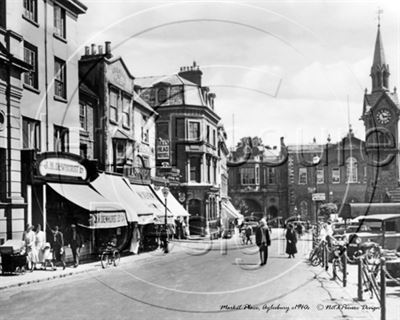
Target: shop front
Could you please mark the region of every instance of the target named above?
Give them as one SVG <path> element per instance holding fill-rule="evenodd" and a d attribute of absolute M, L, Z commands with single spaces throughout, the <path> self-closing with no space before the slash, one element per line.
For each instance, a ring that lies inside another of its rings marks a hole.
<path fill-rule="evenodd" d="M 243 215 L 238 212 L 234 207 L 232 203 L 227 199 L 225 198 L 221 200 L 221 217 L 222 237 L 226 238 L 230 236 L 234 231 L 235 219 L 240 225 L 240 221 L 244 220 L 243 219 Z"/>
<path fill-rule="evenodd" d="M 64 235 L 65 244 L 68 244 L 68 240 L 71 234 L 71 224 L 77 225 L 77 231 L 82 237 L 84 246 L 81 252 L 82 257 L 96 254 L 100 247 L 116 235 L 118 247 L 123 247 L 128 239 L 128 227 L 125 209 L 117 203 L 112 201 L 106 196 L 93 189 L 89 182 L 97 174 L 94 168 L 83 159 L 74 154 L 64 153 L 43 153 L 36 155 L 36 159 L 32 158 L 32 162 L 26 167 L 34 169 L 25 173 L 29 177 L 24 188 L 28 201 L 28 209 L 26 215 L 26 222 L 36 227 L 39 223 L 45 232 L 47 241 L 52 242 L 52 232 L 57 225 Z M 67 260 L 70 253 L 67 249 Z"/>

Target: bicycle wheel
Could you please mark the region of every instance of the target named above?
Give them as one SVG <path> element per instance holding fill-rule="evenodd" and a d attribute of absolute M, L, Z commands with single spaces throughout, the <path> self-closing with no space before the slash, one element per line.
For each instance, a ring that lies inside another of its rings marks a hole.
<path fill-rule="evenodd" d="M 119 265 L 120 261 L 120 254 L 117 250 L 114 254 L 114 260 L 113 258 L 114 264 L 115 267 Z"/>
<path fill-rule="evenodd" d="M 109 254 L 107 252 L 103 252 L 101 256 L 101 264 L 103 269 L 107 268 L 109 264 Z"/>
<path fill-rule="evenodd" d="M 310 260 L 312 266 L 317 266 L 322 263 L 322 259 L 319 259 L 321 258 L 317 255 L 319 254 L 315 254 L 312 258 L 311 262 Z"/>

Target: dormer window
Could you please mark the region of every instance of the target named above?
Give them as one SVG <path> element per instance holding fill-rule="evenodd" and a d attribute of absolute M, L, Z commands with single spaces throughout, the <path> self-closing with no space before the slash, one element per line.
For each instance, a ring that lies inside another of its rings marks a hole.
<path fill-rule="evenodd" d="M 167 93 L 166 89 L 162 88 L 160 88 L 159 90 L 158 88 L 157 96 L 157 100 L 158 104 L 163 104 L 167 99 Z"/>

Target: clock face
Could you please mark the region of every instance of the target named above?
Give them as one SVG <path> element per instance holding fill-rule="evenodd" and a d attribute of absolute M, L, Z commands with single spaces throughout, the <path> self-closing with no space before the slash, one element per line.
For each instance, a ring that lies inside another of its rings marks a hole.
<path fill-rule="evenodd" d="M 381 124 L 385 124 L 389 123 L 392 117 L 392 116 L 391 112 L 387 109 L 381 109 L 377 112 L 376 117 L 377 121 Z"/>

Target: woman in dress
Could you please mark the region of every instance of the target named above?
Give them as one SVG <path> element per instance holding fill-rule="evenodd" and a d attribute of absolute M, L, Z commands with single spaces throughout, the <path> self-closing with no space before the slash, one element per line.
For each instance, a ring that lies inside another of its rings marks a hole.
<path fill-rule="evenodd" d="M 33 271 L 37 259 L 35 243 L 35 234 L 32 230 L 33 228 L 29 223 L 26 228 L 26 230 L 24 234 L 23 239 L 25 243 L 25 246 L 27 258 L 28 270 Z"/>
<path fill-rule="evenodd" d="M 286 253 L 289 255 L 288 258 L 292 258 L 291 257 L 295 258 L 294 254 L 298 253 L 297 252 L 297 248 L 296 246 L 297 240 L 296 233 L 292 224 L 288 224 L 288 227 L 286 233 Z"/>
<path fill-rule="evenodd" d="M 35 239 L 36 258 L 35 256 L 36 263 L 40 263 L 41 265 L 42 268 L 43 266 L 44 261 L 43 254 L 44 253 L 43 251 L 45 243 L 45 233 L 42 231 L 41 226 L 39 223 L 36 228 Z"/>

